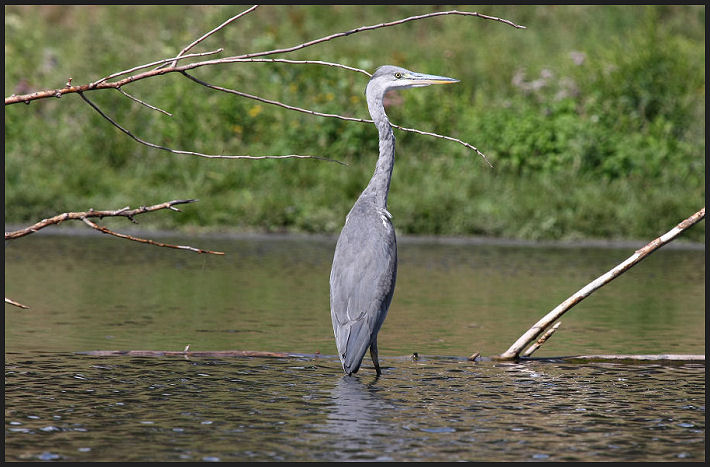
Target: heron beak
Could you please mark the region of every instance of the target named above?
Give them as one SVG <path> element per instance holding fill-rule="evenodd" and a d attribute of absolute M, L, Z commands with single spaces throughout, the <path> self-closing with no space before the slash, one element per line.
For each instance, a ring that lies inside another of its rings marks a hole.
<path fill-rule="evenodd" d="M 413 73 L 407 77 L 410 85 L 414 87 L 419 87 L 426 86 L 434 84 L 450 84 L 459 82 L 459 80 L 453 78 L 441 76 L 424 74 L 417 73 Z"/>

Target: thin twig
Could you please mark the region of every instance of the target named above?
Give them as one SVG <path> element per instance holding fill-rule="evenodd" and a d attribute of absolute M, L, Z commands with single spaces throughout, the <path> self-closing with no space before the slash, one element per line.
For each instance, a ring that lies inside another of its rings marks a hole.
<path fill-rule="evenodd" d="M 212 30 L 206 33 L 199 38 L 194 41 L 183 49 L 173 60 L 169 66 L 174 67 L 178 64 L 177 63 L 183 56 L 187 52 L 193 47 L 211 35 L 215 33 L 229 24 L 243 16 L 255 10 L 259 5 L 254 5 L 248 9 L 230 18 Z"/>
<path fill-rule="evenodd" d="M 97 210 L 91 209 L 87 211 L 79 212 L 69 212 L 57 215 L 50 218 L 44 219 L 28 227 L 15 231 L 9 232 L 5 232 L 5 240 L 19 238 L 36 232 L 51 225 L 55 225 L 67 220 L 79 220 L 85 218 L 96 217 L 100 218 L 107 217 L 125 217 L 135 223 L 134 217 L 140 214 L 166 209 L 177 211 L 176 205 L 192 203 L 198 201 L 194 199 L 187 199 L 183 200 L 174 200 L 150 206 L 144 206 L 134 209 L 127 207 L 115 210 Z"/>
<path fill-rule="evenodd" d="M 525 333 L 505 352 L 496 358 L 506 360 L 517 358 L 522 350 L 541 335 L 549 326 L 566 312 L 601 287 L 605 285 L 644 259 L 654 251 L 673 240 L 682 232 L 704 218 L 705 214 L 705 207 L 686 219 L 665 234 L 655 239 L 637 251 L 623 262 L 585 286 L 551 311 L 537 322 Z"/>
<path fill-rule="evenodd" d="M 441 135 L 434 133 L 411 128 L 406 128 L 395 124 L 391 124 L 392 126 L 401 130 L 411 132 L 443 139 L 459 143 L 468 148 L 474 151 L 484 159 L 487 164 L 491 167 L 493 166 L 486 156 L 478 149 L 472 145 L 459 139 L 444 135 Z"/>
<path fill-rule="evenodd" d="M 341 120 L 373 124 L 372 120 L 319 112 L 290 105 L 274 100 L 268 99 L 232 89 L 219 86 L 208 83 L 184 71 L 183 70 L 182 74 L 200 85 L 223 92 L 237 95 L 245 98 L 252 99 L 264 103 L 281 107 L 286 109 L 303 113 L 315 116 L 340 119 Z M 453 137 L 420 130 L 416 129 L 403 127 L 392 123 L 393 127 L 403 131 L 411 132 L 443 139 L 459 143 L 468 148 L 473 150 L 483 158 L 490 167 L 493 167 L 485 155 L 475 147 L 468 143 Z"/>
<path fill-rule="evenodd" d="M 155 110 L 171 117 L 172 117 L 172 114 L 166 111 L 151 105 L 127 93 L 121 88 L 117 88 L 117 90 L 130 99 L 153 110 Z"/>
<path fill-rule="evenodd" d="M 270 58 L 272 59 L 264 58 L 239 58 L 235 59 L 230 59 L 228 63 L 247 62 L 279 63 L 298 64 L 316 64 L 340 68 L 361 73 L 371 78 L 372 74 L 365 70 L 358 68 L 345 65 L 339 63 L 316 60 L 298 60 L 284 59 Z"/>
<path fill-rule="evenodd" d="M 135 141 L 149 147 L 162 150 L 176 154 L 191 155 L 205 158 L 226 159 L 251 159 L 255 160 L 268 159 L 286 159 L 290 158 L 307 159 L 315 159 L 333 162 L 343 165 L 348 165 L 337 160 L 320 156 L 298 155 L 269 155 L 263 156 L 208 154 L 190 151 L 178 150 L 155 144 L 144 140 L 136 136 L 131 132 L 119 124 L 105 113 L 97 106 L 85 96 L 83 92 L 78 93 L 81 98 L 95 110 L 105 119 Z"/>
<path fill-rule="evenodd" d="M 89 84 L 89 89 L 95 88 L 100 84 L 110 79 L 142 69 L 172 61 L 175 58 L 168 58 L 156 61 L 117 72 L 107 76 Z M 214 55 L 223 51 L 223 47 L 212 51 L 183 55 L 182 59 L 200 56 Z"/>
<path fill-rule="evenodd" d="M 211 84 L 204 81 L 186 72 L 182 72 L 183 75 L 197 83 L 208 88 L 254 100 L 264 103 L 281 107 L 290 110 L 304 113 L 315 116 L 334 118 L 349 121 L 364 123 L 373 123 L 372 120 L 343 116 L 336 114 L 328 114 L 285 104 L 279 101 L 264 98 L 240 91 Z"/>
<path fill-rule="evenodd" d="M 456 15 L 473 16 L 485 19 L 496 21 L 521 29 L 526 29 L 525 27 L 508 20 L 496 17 L 480 14 L 476 12 L 469 12 L 454 10 L 437 12 L 414 16 L 409 17 L 398 20 L 369 26 L 364 26 L 312 40 L 295 46 L 267 51 L 246 54 L 233 58 L 246 58 L 292 52 L 298 50 L 338 38 L 347 36 L 361 32 L 388 27 L 399 25 L 408 22 L 437 16 L 448 15 Z"/>
<path fill-rule="evenodd" d="M 103 233 L 138 242 L 145 243 L 161 247 L 165 247 L 186 250 L 201 253 L 220 255 L 224 255 L 223 252 L 214 251 L 201 249 L 188 246 L 170 244 L 158 242 L 153 240 L 140 238 L 125 234 L 114 232 L 89 220 L 86 216 L 80 219 L 91 227 Z"/>

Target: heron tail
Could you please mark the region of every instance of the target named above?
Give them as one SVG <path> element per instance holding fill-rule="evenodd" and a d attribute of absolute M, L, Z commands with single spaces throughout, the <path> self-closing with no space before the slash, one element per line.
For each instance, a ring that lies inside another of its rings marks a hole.
<path fill-rule="evenodd" d="M 345 349 L 340 349 L 340 356 L 343 368 L 346 374 L 350 375 L 357 372 L 361 365 L 363 359 L 371 342 L 370 330 L 366 322 L 361 321 L 352 324 L 349 330 L 347 340 L 345 344 Z"/>

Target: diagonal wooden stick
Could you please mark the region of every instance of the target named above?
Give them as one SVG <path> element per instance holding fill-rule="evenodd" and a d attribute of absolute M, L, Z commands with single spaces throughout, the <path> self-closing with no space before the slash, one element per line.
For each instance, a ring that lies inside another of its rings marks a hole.
<path fill-rule="evenodd" d="M 260 156 L 244 155 L 207 154 L 198 152 L 174 149 L 149 142 L 142 139 L 135 135 L 130 131 L 122 126 L 110 117 L 104 112 L 94 103 L 85 96 L 83 92 L 79 92 L 79 96 L 91 107 L 110 123 L 135 141 L 146 146 L 176 154 L 199 156 L 199 157 L 215 159 L 250 159 L 254 160 L 273 159 L 289 159 L 293 158 L 300 159 L 315 159 L 338 163 L 342 165 L 348 165 L 340 161 L 320 156 L 300 155 L 296 154 L 284 155 L 264 155 Z"/>
<path fill-rule="evenodd" d="M 190 49 L 208 37 L 226 26 L 237 19 L 255 10 L 259 5 L 254 5 L 248 9 L 230 18 L 215 28 L 208 32 L 203 35 L 181 50 L 181 51 L 175 58 L 172 62 L 170 66 L 175 67 L 179 59 L 183 57 Z"/>
<path fill-rule="evenodd" d="M 99 225 L 91 221 L 88 218 L 84 217 L 80 219 L 91 227 L 103 233 L 138 242 L 163 247 L 186 250 L 201 253 L 220 255 L 225 255 L 221 252 L 201 249 L 189 246 L 168 244 L 159 242 L 149 239 L 145 239 L 125 234 L 114 232 L 107 228 Z"/>
<path fill-rule="evenodd" d="M 534 341 L 555 321 L 567 311 L 590 295 L 596 290 L 614 279 L 644 259 L 654 251 L 673 240 L 682 232 L 704 218 L 705 214 L 705 207 L 686 219 L 665 234 L 650 242 L 614 268 L 591 282 L 571 296 L 542 318 L 525 333 L 506 351 L 495 358 L 502 360 L 509 360 L 518 358 L 522 350 Z"/>
<path fill-rule="evenodd" d="M 5 303 L 15 306 L 19 308 L 25 309 L 29 309 L 30 307 L 15 301 L 6 297 L 5 298 Z"/>

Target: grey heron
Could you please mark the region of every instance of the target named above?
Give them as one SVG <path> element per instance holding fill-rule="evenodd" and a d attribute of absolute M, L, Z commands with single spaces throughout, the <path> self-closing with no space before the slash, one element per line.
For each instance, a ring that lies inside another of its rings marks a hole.
<path fill-rule="evenodd" d="M 386 208 L 395 156 L 395 138 L 383 104 L 384 95 L 389 90 L 459 82 L 454 78 L 417 73 L 398 67 L 387 65 L 378 68 L 369 81 L 365 93 L 369 112 L 379 133 L 379 157 L 372 177 L 348 214 L 335 248 L 330 278 L 330 304 L 332 321 L 338 353 L 344 372 L 348 375 L 358 372 L 368 347 L 378 377 L 381 373 L 378 360 L 377 335 L 384 321 L 394 293 L 397 269 L 397 250 L 395 233 L 391 215 Z"/>

